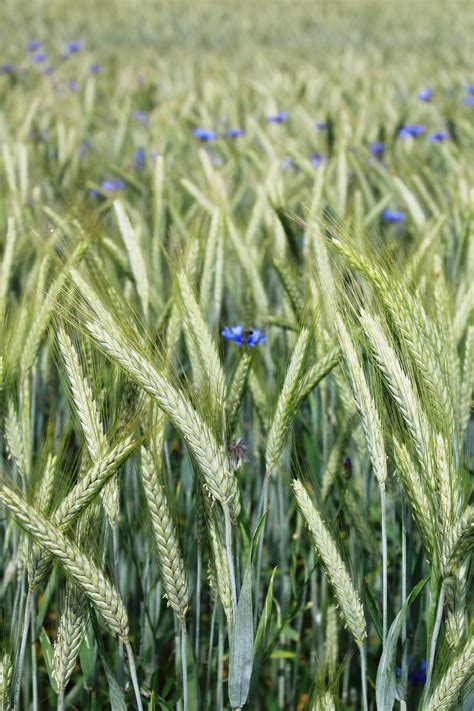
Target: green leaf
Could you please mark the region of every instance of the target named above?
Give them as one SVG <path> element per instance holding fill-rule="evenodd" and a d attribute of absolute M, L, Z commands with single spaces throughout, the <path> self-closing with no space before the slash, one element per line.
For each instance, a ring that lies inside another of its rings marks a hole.
<path fill-rule="evenodd" d="M 54 566 L 50 576 L 44 593 L 41 599 L 41 603 L 38 609 L 36 620 L 36 637 L 40 635 L 43 624 L 50 605 L 51 599 L 56 589 L 57 581 L 57 567 Z"/>
<path fill-rule="evenodd" d="M 89 627 L 88 631 L 81 646 L 79 655 L 81 668 L 84 676 L 85 684 L 86 688 L 91 688 L 93 684 L 94 674 L 95 669 L 94 640 L 91 628 Z"/>
<path fill-rule="evenodd" d="M 91 618 L 92 626 L 94 630 L 97 647 L 99 654 L 106 676 L 109 688 L 109 697 L 111 705 L 111 711 L 127 711 L 124 693 L 116 679 L 114 671 L 108 661 L 106 651 L 102 639 L 95 614 L 93 614 Z"/>
<path fill-rule="evenodd" d="M 58 689 L 56 681 L 53 674 L 53 649 L 51 643 L 47 634 L 44 628 L 42 628 L 39 637 L 43 653 L 45 664 L 52 688 L 58 694 Z"/>
<path fill-rule="evenodd" d="M 422 590 L 430 578 L 428 574 L 424 579 L 419 582 L 412 590 L 396 617 L 389 630 L 377 672 L 376 683 L 376 694 L 377 708 L 384 711 L 391 711 L 396 697 L 396 682 L 395 659 L 398 638 L 409 607 Z"/>
<path fill-rule="evenodd" d="M 102 646 L 100 643 L 98 646 L 100 658 L 106 675 L 109 688 L 109 696 L 111 707 L 111 711 L 127 711 L 127 709 L 124 694 L 117 680 L 111 667 L 108 662 Z"/>
<path fill-rule="evenodd" d="M 262 613 L 258 625 L 253 652 L 253 664 L 250 689 L 250 697 L 253 698 L 255 694 L 260 675 L 260 671 L 267 648 L 273 601 L 273 586 L 277 568 L 273 569 Z"/>
<path fill-rule="evenodd" d="M 266 510 L 260 518 L 255 529 L 254 533 L 252 537 L 251 546 L 251 555 L 253 555 L 257 548 L 258 541 L 262 533 L 268 512 Z"/>
<path fill-rule="evenodd" d="M 253 630 L 252 589 L 252 561 L 250 557 L 248 562 L 233 624 L 230 643 L 229 668 L 229 680 L 228 684 L 229 698 L 232 708 L 240 708 L 246 703 L 249 691 L 252 671 L 254 635 Z"/>
<path fill-rule="evenodd" d="M 367 582 L 364 587 L 365 599 L 366 605 L 375 627 L 378 636 L 381 642 L 382 641 L 383 635 L 382 626 L 380 618 L 380 614 L 373 596 L 369 586 Z"/>

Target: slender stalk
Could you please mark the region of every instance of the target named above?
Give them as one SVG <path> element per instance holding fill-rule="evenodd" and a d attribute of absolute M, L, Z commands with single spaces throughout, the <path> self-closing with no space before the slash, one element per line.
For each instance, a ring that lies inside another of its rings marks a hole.
<path fill-rule="evenodd" d="M 18 664 L 16 674 L 14 694 L 14 703 L 13 707 L 15 711 L 19 710 L 20 706 L 20 701 L 21 683 L 25 658 L 26 649 L 28 634 L 30 623 L 31 608 L 33 596 L 33 591 L 29 589 L 24 611 L 24 618 L 21 642 L 18 660 Z"/>
<path fill-rule="evenodd" d="M 364 644 L 360 648 L 361 670 L 362 701 L 362 705 L 363 711 L 368 711 L 367 683 L 366 658 L 366 648 Z"/>
<path fill-rule="evenodd" d="M 445 587 L 442 583 L 438 600 L 437 610 L 435 622 L 431 638 L 429 656 L 427 667 L 426 682 L 424 692 L 424 699 L 428 699 L 435 658 L 437 642 L 441 626 L 443 614 L 445 595 Z"/>
<path fill-rule="evenodd" d="M 255 582 L 254 592 L 255 606 L 254 617 L 255 615 L 255 623 L 258 618 L 259 608 L 259 602 L 260 598 L 259 594 L 261 571 L 263 551 L 263 544 L 265 531 L 266 519 L 263 524 L 258 543 Z M 268 510 L 269 488 L 270 476 L 266 473 L 264 480 L 258 511 L 257 526 L 262 514 Z"/>
<path fill-rule="evenodd" d="M 223 504 L 224 519 L 225 525 L 225 542 L 227 562 L 229 570 L 233 615 L 235 615 L 237 604 L 237 595 L 236 588 L 235 571 L 232 550 L 232 526 L 229 509 L 227 504 Z"/>
<path fill-rule="evenodd" d="M 138 682 L 134 658 L 133 653 L 131 646 L 128 641 L 125 646 L 127 651 L 128 658 L 131 678 L 133 687 L 135 694 L 136 703 L 138 711 L 143 711 L 143 709 Z"/>
<path fill-rule="evenodd" d="M 38 711 L 38 696 L 37 673 L 37 664 L 36 641 L 36 625 L 35 602 L 34 594 L 32 594 L 31 601 L 30 627 L 31 641 L 31 664 L 32 686 L 32 711 Z"/>
<path fill-rule="evenodd" d="M 57 711 L 64 711 L 65 705 L 65 692 L 64 688 L 60 688 L 58 692 L 57 703 Z"/>
<path fill-rule="evenodd" d="M 401 603 L 403 605 L 407 598 L 407 563 L 406 518 L 406 505 L 404 492 L 402 489 L 401 496 L 401 507 L 402 525 L 401 548 L 402 557 L 401 566 Z M 407 637 L 407 620 L 405 616 L 402 626 L 401 638 L 402 644 L 402 680 L 404 692 L 406 693 L 407 665 L 408 659 L 408 652 L 406 643 Z M 401 711 L 406 711 L 407 705 L 405 699 L 400 699 L 400 707 Z"/>
<path fill-rule="evenodd" d="M 217 597 L 216 597 L 213 602 L 210 630 L 208 656 L 207 663 L 206 688 L 205 699 L 209 699 L 210 691 L 210 686 L 212 666 L 213 647 L 216 616 L 219 603 Z"/>
<path fill-rule="evenodd" d="M 287 665 L 284 659 L 279 659 L 278 682 L 278 703 L 280 708 L 285 708 Z M 280 530 L 284 532 L 286 521 L 284 503 L 283 483 L 280 477 L 277 482 L 277 493 L 278 511 Z M 279 564 L 281 570 L 287 570 L 287 559 L 286 555 L 287 549 L 284 542 L 284 538 L 281 534 L 279 544 Z M 282 609 L 286 609 L 287 597 L 288 597 L 285 584 L 288 580 L 287 576 L 284 576 L 280 590 L 280 604 Z M 283 629 L 280 636 L 282 646 L 285 647 L 286 641 L 286 636 Z"/>
<path fill-rule="evenodd" d="M 344 667 L 342 683 L 342 693 L 341 698 L 343 703 L 347 704 L 349 696 L 350 671 L 351 660 L 350 657 Z"/>
<path fill-rule="evenodd" d="M 196 600 L 195 623 L 195 657 L 196 663 L 199 667 L 200 651 L 200 631 L 201 599 L 201 590 L 202 568 L 202 553 L 200 544 L 198 542 L 197 551 L 196 587 Z"/>
<path fill-rule="evenodd" d="M 175 641 L 174 639 L 175 651 L 174 659 L 175 665 L 175 678 L 178 679 L 180 672 L 180 658 L 181 654 L 180 643 L 180 630 L 179 623 L 177 617 L 175 617 L 174 621 Z M 181 698 L 179 698 L 176 704 L 176 711 L 182 711 L 182 705 Z"/>
<path fill-rule="evenodd" d="M 183 697 L 183 711 L 188 711 L 188 685 L 187 662 L 187 635 L 186 624 L 184 620 L 181 624 L 181 657 L 182 675 Z"/>
<path fill-rule="evenodd" d="M 388 629 L 388 589 L 387 578 L 388 574 L 387 551 L 387 539 L 386 516 L 386 500 L 385 485 L 380 483 L 381 513 L 382 537 L 382 563 L 383 567 L 382 576 L 383 598 L 383 644 L 385 647 Z"/>
<path fill-rule="evenodd" d="M 116 522 L 112 529 L 113 564 L 116 587 L 119 593 L 121 592 L 120 587 L 120 570 L 119 559 L 120 549 L 119 536 L 118 523 Z M 118 682 L 121 688 L 124 689 L 125 683 L 125 673 L 124 650 L 123 640 L 119 639 L 118 652 L 119 659 L 118 660 Z"/>
<path fill-rule="evenodd" d="M 217 673 L 217 682 L 216 705 L 216 711 L 221 711 L 223 707 L 223 677 L 224 655 L 224 625 L 222 608 L 219 608 L 218 633 L 218 650 Z"/>
<path fill-rule="evenodd" d="M 318 572 L 316 569 L 310 577 L 309 588 L 310 586 L 310 599 L 312 604 L 311 609 L 311 638 L 312 642 L 311 649 L 311 665 L 314 670 L 315 668 L 317 657 L 317 646 L 319 639 L 319 631 L 318 618 L 320 607 L 318 596 Z M 308 569 L 313 570 L 315 563 L 314 551 L 311 549 L 308 559 Z"/>

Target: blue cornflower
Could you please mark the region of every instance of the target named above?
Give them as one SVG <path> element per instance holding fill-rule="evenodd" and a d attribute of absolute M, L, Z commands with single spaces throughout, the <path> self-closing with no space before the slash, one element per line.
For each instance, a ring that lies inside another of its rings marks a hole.
<path fill-rule="evenodd" d="M 116 179 L 112 180 L 106 180 L 102 182 L 101 187 L 103 191 L 110 192 L 115 192 L 125 188 L 125 183 L 120 179 Z"/>
<path fill-rule="evenodd" d="M 226 131 L 226 135 L 231 138 L 237 138 L 242 136 L 245 135 L 245 130 L 240 128 L 239 129 L 235 128 L 228 128 Z"/>
<path fill-rule="evenodd" d="M 79 149 L 79 156 L 82 158 L 86 156 L 90 149 L 90 144 L 87 140 L 83 140 L 80 142 Z"/>
<path fill-rule="evenodd" d="M 205 142 L 209 142 L 217 138 L 217 134 L 211 130 L 201 128 L 197 128 L 193 130 L 193 136 L 201 141 Z"/>
<path fill-rule="evenodd" d="M 89 70 L 91 73 L 96 74 L 100 73 L 102 71 L 102 67 L 101 65 L 97 63 L 94 63 L 90 65 Z"/>
<path fill-rule="evenodd" d="M 469 106 L 474 106 L 474 95 L 472 95 L 464 97 L 463 101 L 464 105 Z"/>
<path fill-rule="evenodd" d="M 405 221 L 405 213 L 401 211 L 391 210 L 387 209 L 382 212 L 382 219 L 389 224 L 394 224 L 401 223 Z"/>
<path fill-rule="evenodd" d="M 468 94 L 473 95 L 474 95 L 474 84 L 470 84 L 467 88 L 467 90 Z"/>
<path fill-rule="evenodd" d="M 42 74 L 46 76 L 48 76 L 54 73 L 55 72 L 55 68 L 53 66 L 49 65 L 42 70 Z"/>
<path fill-rule="evenodd" d="M 2 73 L 7 74 L 13 74 L 14 72 L 14 68 L 13 64 L 9 63 L 8 63 L 1 65 L 0 70 Z"/>
<path fill-rule="evenodd" d="M 385 146 L 382 142 L 378 141 L 376 141 L 370 145 L 370 151 L 373 155 L 378 156 L 384 155 L 383 154 L 385 150 Z"/>
<path fill-rule="evenodd" d="M 47 53 L 45 52 L 37 52 L 37 53 L 33 55 L 32 60 L 36 63 L 40 63 L 44 62 L 47 58 Z"/>
<path fill-rule="evenodd" d="M 411 684 L 419 684 L 424 685 L 426 682 L 426 669 L 427 667 L 426 660 L 421 660 L 419 667 L 413 666 L 410 672 L 409 671 L 408 679 Z"/>
<path fill-rule="evenodd" d="M 289 117 L 289 115 L 287 111 L 281 111 L 275 115 L 271 115 L 267 117 L 267 122 L 270 123 L 282 123 L 286 121 Z"/>
<path fill-rule="evenodd" d="M 429 102 L 431 99 L 433 95 L 433 90 L 430 88 L 425 88 L 419 92 L 418 95 L 418 99 L 424 102 Z"/>
<path fill-rule="evenodd" d="M 77 89 L 77 80 L 76 80 L 73 79 L 68 81 L 68 87 L 71 92 L 75 92 Z"/>
<path fill-rule="evenodd" d="M 313 153 L 310 157 L 310 162 L 313 168 L 317 168 L 321 166 L 322 165 L 327 163 L 327 158 L 323 155 L 319 153 Z"/>
<path fill-rule="evenodd" d="M 352 465 L 351 458 L 348 456 L 347 455 L 344 461 L 344 469 L 349 472 L 352 471 Z"/>
<path fill-rule="evenodd" d="M 137 110 L 133 112 L 133 118 L 139 123 L 145 126 L 149 125 L 148 124 L 148 115 L 145 111 L 141 110 Z"/>
<path fill-rule="evenodd" d="M 425 130 L 424 126 L 420 124 L 409 124 L 402 127 L 399 132 L 399 137 L 403 138 L 412 137 L 417 137 L 422 134 Z"/>
<path fill-rule="evenodd" d="M 136 171 L 142 171 L 145 166 L 145 161 L 146 155 L 145 148 L 141 146 L 136 149 L 134 159 L 134 166 Z"/>
<path fill-rule="evenodd" d="M 427 667 L 426 660 L 421 660 L 418 668 L 413 662 L 412 658 L 409 656 L 407 660 L 408 664 L 408 680 L 410 684 L 414 685 L 419 684 L 424 685 L 426 682 L 426 671 Z M 397 676 L 401 676 L 402 672 L 401 666 L 396 666 L 396 672 Z"/>
<path fill-rule="evenodd" d="M 76 40 L 66 43 L 66 51 L 70 54 L 75 54 L 80 52 L 82 45 L 80 41 Z"/>
<path fill-rule="evenodd" d="M 266 337 L 264 332 L 258 329 L 248 329 L 251 331 L 247 337 L 247 343 L 250 347 L 254 347 L 258 345 L 266 343 Z"/>
<path fill-rule="evenodd" d="M 317 122 L 316 121 L 315 126 L 318 130 L 327 130 L 329 126 L 327 122 Z"/>
<path fill-rule="evenodd" d="M 431 134 L 430 133 L 429 140 L 432 142 L 438 143 L 443 141 L 449 138 L 449 134 L 448 131 L 438 131 L 440 132 L 435 132 Z"/>
<path fill-rule="evenodd" d="M 34 52 L 38 50 L 42 45 L 42 41 L 36 40 L 30 40 L 27 44 L 27 48 L 30 52 Z"/>
<path fill-rule="evenodd" d="M 291 156 L 286 156 L 286 157 L 282 159 L 280 164 L 282 170 L 287 171 L 291 170 L 291 169 L 295 170 L 299 169 L 297 165 L 294 161 Z"/>
<path fill-rule="evenodd" d="M 264 332 L 258 329 L 254 329 L 252 328 L 245 330 L 244 327 L 239 325 L 240 326 L 234 326 L 230 328 L 226 326 L 221 334 L 225 339 L 235 342 L 238 346 L 247 345 L 252 348 L 266 342 L 266 337 Z"/>

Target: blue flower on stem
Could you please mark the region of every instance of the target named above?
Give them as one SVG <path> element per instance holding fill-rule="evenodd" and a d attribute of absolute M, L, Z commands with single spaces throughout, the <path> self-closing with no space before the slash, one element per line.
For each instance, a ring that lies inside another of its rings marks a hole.
<path fill-rule="evenodd" d="M 231 138 L 237 138 L 242 136 L 245 135 L 245 130 L 240 128 L 241 129 L 233 128 L 228 128 L 226 131 L 226 135 Z"/>
<path fill-rule="evenodd" d="M 14 72 L 14 68 L 13 64 L 9 63 L 8 63 L 1 65 L 0 70 L 2 73 L 7 74 L 13 74 Z"/>
<path fill-rule="evenodd" d="M 42 74 L 46 76 L 48 76 L 54 73 L 55 72 L 55 68 L 53 66 L 49 65 L 50 66 L 46 66 L 42 71 Z"/>
<path fill-rule="evenodd" d="M 66 43 L 66 51 L 70 54 L 75 54 L 80 52 L 82 46 L 80 41 L 76 40 Z"/>
<path fill-rule="evenodd" d="M 43 45 L 42 41 L 36 40 L 31 40 L 27 43 L 27 47 L 28 51 L 33 52 L 37 51 Z"/>
<path fill-rule="evenodd" d="M 138 147 L 135 152 L 134 161 L 134 167 L 137 172 L 139 172 L 143 170 L 145 166 L 145 162 L 146 154 L 144 147 Z"/>
<path fill-rule="evenodd" d="M 315 126 L 318 130 L 324 131 L 322 130 L 327 130 L 329 126 L 327 122 L 317 122 L 316 121 Z"/>
<path fill-rule="evenodd" d="M 266 337 L 264 332 L 258 329 L 248 328 L 250 329 L 244 329 L 244 327 L 239 325 L 231 327 L 226 326 L 221 334 L 226 339 L 235 342 L 238 346 L 247 345 L 252 348 L 266 342 Z"/>
<path fill-rule="evenodd" d="M 76 92 L 77 90 L 77 81 L 73 79 L 69 81 L 68 82 L 68 87 L 71 92 Z"/>
<path fill-rule="evenodd" d="M 80 158 L 84 158 L 86 156 L 90 149 L 90 143 L 86 140 L 82 140 L 79 146 L 79 154 Z"/>
<path fill-rule="evenodd" d="M 419 684 L 424 685 L 426 682 L 426 671 L 427 667 L 426 660 L 421 660 L 419 667 L 414 666 L 409 673 L 408 679 L 411 684 Z"/>
<path fill-rule="evenodd" d="M 286 156 L 286 157 L 282 159 L 280 164 L 282 169 L 282 170 L 286 171 L 293 170 L 298 170 L 298 166 L 295 162 L 291 156 Z"/>
<path fill-rule="evenodd" d="M 430 133 L 429 140 L 432 142 L 437 143 L 442 142 L 445 140 L 449 139 L 449 135 L 448 131 L 438 131 L 440 132 L 435 132 L 431 134 Z"/>
<path fill-rule="evenodd" d="M 474 84 L 470 84 L 467 88 L 467 90 L 468 94 L 473 95 L 474 95 Z"/>
<path fill-rule="evenodd" d="M 371 144 L 369 149 L 372 154 L 376 156 L 380 156 L 384 154 L 385 148 L 384 144 L 379 141 L 377 141 Z"/>
<path fill-rule="evenodd" d="M 271 115 L 267 117 L 267 122 L 270 123 L 282 123 L 286 121 L 289 117 L 289 115 L 287 111 L 281 111 L 275 115 Z"/>
<path fill-rule="evenodd" d="M 101 65 L 97 63 L 94 63 L 90 65 L 89 70 L 92 74 L 96 74 L 101 73 L 102 69 L 102 67 Z"/>
<path fill-rule="evenodd" d="M 427 664 L 425 659 L 421 660 L 419 666 L 413 663 L 412 657 L 408 657 L 408 682 L 413 685 L 424 685 L 426 682 L 426 674 Z M 396 672 L 397 676 L 401 676 L 402 672 L 401 666 L 396 666 Z"/>
<path fill-rule="evenodd" d="M 469 106 L 474 106 L 474 95 L 470 95 L 465 97 L 464 97 L 463 101 L 464 105 Z"/>
<path fill-rule="evenodd" d="M 327 163 L 327 158 L 323 155 L 319 153 L 313 153 L 310 157 L 310 162 L 313 168 L 317 168 L 321 166 L 322 165 Z"/>
<path fill-rule="evenodd" d="M 119 179 L 114 179 L 112 180 L 106 180 L 102 182 L 101 187 L 103 191 L 108 192 L 116 192 L 125 188 L 125 184 L 123 180 Z"/>
<path fill-rule="evenodd" d="M 417 96 L 419 100 L 425 102 L 429 102 L 431 99 L 433 95 L 433 90 L 430 88 L 425 88 L 419 92 Z"/>
<path fill-rule="evenodd" d="M 203 142 L 209 142 L 216 139 L 218 135 L 214 131 L 206 129 L 201 128 L 197 128 L 193 130 L 193 136 L 199 140 Z"/>
<path fill-rule="evenodd" d="M 402 127 L 399 132 L 399 137 L 403 138 L 412 137 L 417 137 L 424 133 L 425 129 L 424 125 L 418 124 L 409 124 Z"/>
<path fill-rule="evenodd" d="M 47 53 L 45 52 L 38 52 L 32 56 L 32 60 L 36 63 L 40 63 L 44 62 L 47 58 Z"/>
<path fill-rule="evenodd" d="M 137 110 L 133 112 L 133 116 L 134 120 L 143 125 L 146 126 L 148 125 L 148 115 L 145 111 L 141 110 Z"/>
<path fill-rule="evenodd" d="M 406 217 L 404 212 L 400 211 L 385 209 L 382 214 L 382 219 L 389 224 L 396 224 L 404 222 Z"/>

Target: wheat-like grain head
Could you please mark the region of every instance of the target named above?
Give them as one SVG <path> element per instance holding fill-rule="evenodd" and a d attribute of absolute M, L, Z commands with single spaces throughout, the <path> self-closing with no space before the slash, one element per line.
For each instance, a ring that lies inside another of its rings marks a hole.
<path fill-rule="evenodd" d="M 80 587 L 106 622 L 111 631 L 122 639 L 124 643 L 128 643 L 128 617 L 120 597 L 114 586 L 108 581 L 93 561 L 86 556 L 73 542 L 69 540 L 58 530 L 56 526 L 48 522 L 37 509 L 24 501 L 9 487 L 3 484 L 0 488 L 0 502 L 4 504 L 15 521 L 40 545 L 46 549 L 57 561 L 61 563 L 65 571 Z"/>
<path fill-rule="evenodd" d="M 357 408 L 361 417 L 366 438 L 367 446 L 376 477 L 381 487 L 385 487 L 387 472 L 386 458 L 381 421 L 376 406 L 369 389 L 363 369 L 346 327 L 340 316 L 336 315 L 336 329 L 344 355 Z"/>
<path fill-rule="evenodd" d="M 471 678 L 474 671 L 474 635 L 471 634 L 470 638 L 466 642 L 461 653 L 452 660 L 450 665 L 431 694 L 425 707 L 425 711 L 445 711 L 454 710 L 459 699 L 459 695 L 463 687 Z"/>
<path fill-rule="evenodd" d="M 298 508 L 309 530 L 314 547 L 324 564 L 326 574 L 333 588 L 342 615 L 358 646 L 362 648 L 366 635 L 366 624 L 362 605 L 360 599 L 334 541 L 317 510 L 304 487 L 300 481 L 294 479 L 292 483 Z"/>
<path fill-rule="evenodd" d="M 146 448 L 142 446 L 142 479 L 153 532 L 157 548 L 163 584 L 168 601 L 180 621 L 184 621 L 188 604 L 188 589 L 184 561 L 181 553 L 176 530 L 169 507 L 165 490 L 159 479 L 155 464 L 150 453 Z"/>

